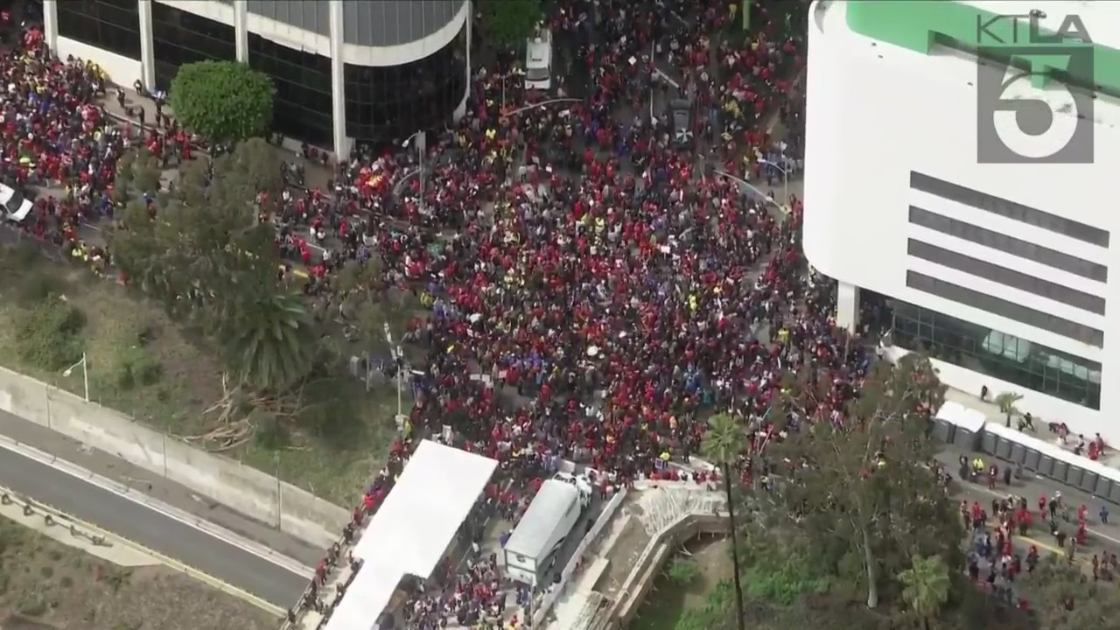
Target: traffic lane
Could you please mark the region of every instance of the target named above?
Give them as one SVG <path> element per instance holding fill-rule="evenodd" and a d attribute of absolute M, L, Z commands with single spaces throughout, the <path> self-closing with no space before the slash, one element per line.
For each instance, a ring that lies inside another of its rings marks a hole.
<path fill-rule="evenodd" d="M 266 546 L 270 549 L 303 563 L 308 567 L 314 567 L 324 554 L 323 547 L 316 547 L 278 530 L 273 526 L 249 518 L 211 499 L 202 497 L 192 490 L 106 452 L 93 448 L 62 434 L 9 413 L 0 411 L 0 434 L 17 442 L 50 454 L 79 467 L 138 491 L 146 496 L 184 511 Z"/>
<path fill-rule="evenodd" d="M 1026 498 L 1034 518 L 1030 532 L 1033 541 L 1054 551 L 1057 547 L 1052 535 L 1047 529 L 1047 524 L 1039 521 L 1037 500 L 1040 496 L 1053 497 L 1056 491 L 1062 491 L 1063 502 L 1070 506 L 1075 513 L 1078 506 L 1085 504 L 1088 508 L 1088 551 L 1095 553 L 1100 550 L 1120 554 L 1120 533 L 1115 523 L 1101 524 L 1098 514 L 1101 501 L 1081 491 L 1067 487 L 1044 478 L 1029 476 L 1021 480 L 1012 479 L 1010 486 L 1004 484 L 1001 476 L 994 490 L 989 490 L 986 480 L 981 483 L 973 483 L 958 479 L 959 455 L 975 455 L 959 451 L 939 454 L 938 460 L 945 465 L 954 478 L 957 493 L 970 501 L 976 501 L 989 510 L 992 499 L 1003 499 L 1012 494 Z M 1076 529 L 1076 523 L 1068 524 L 1067 533 L 1072 534 Z M 1007 463 L 1000 461 L 1001 466 Z"/>
<path fill-rule="evenodd" d="M 307 586 L 307 579 L 233 545 L 109 491 L 11 451 L 4 451 L 0 456 L 0 485 L 35 501 L 40 502 L 178 561 L 241 590 L 246 591 L 282 608 L 287 608 L 295 604 Z"/>
<path fill-rule="evenodd" d="M 1048 525 L 1039 521 L 1037 517 L 1037 506 L 1035 506 L 1034 520 L 1025 535 L 1020 535 L 1018 529 L 1013 532 L 1012 543 L 1016 552 L 1026 557 L 1029 546 L 1035 546 L 1043 556 L 1047 552 L 1065 557 L 1068 551 L 1058 546 L 1055 538 L 1048 530 Z M 990 512 L 992 498 L 1006 498 L 1008 491 L 1000 492 L 988 490 L 986 484 L 975 484 L 957 481 L 954 497 L 966 500 L 971 504 L 974 500 Z M 1076 548 L 1075 561 L 1085 569 L 1091 570 L 1091 557 L 1096 554 L 1113 553 L 1120 555 L 1120 544 L 1096 537 L 1090 532 L 1086 546 Z M 985 531 L 993 533 L 994 541 L 994 527 L 997 523 L 995 519 L 990 517 Z M 1072 537 L 1076 530 L 1076 524 L 1064 524 L 1066 533 Z M 975 539 L 968 537 L 969 551 L 975 551 Z M 983 576 L 988 567 L 985 560 L 981 565 Z"/>

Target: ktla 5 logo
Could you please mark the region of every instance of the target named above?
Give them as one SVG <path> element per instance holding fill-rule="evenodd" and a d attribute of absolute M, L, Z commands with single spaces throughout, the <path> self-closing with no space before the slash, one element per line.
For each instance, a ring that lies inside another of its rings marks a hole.
<path fill-rule="evenodd" d="M 1039 21 L 1040 16 L 1033 13 L 1026 16 L 1000 16 L 1000 19 L 1028 17 L 1027 41 L 1021 41 L 1018 20 L 984 23 L 979 34 L 983 39 L 1001 44 L 981 48 L 981 59 L 1004 59 L 998 71 L 993 73 L 989 62 L 981 62 L 978 75 L 978 162 L 983 163 L 1091 163 L 1094 157 L 1093 132 L 1093 111 L 1094 96 L 1091 91 L 1074 88 L 1054 77 L 1093 77 L 1093 49 L 1083 25 L 1076 16 L 1067 16 L 1057 33 L 1042 32 Z"/>

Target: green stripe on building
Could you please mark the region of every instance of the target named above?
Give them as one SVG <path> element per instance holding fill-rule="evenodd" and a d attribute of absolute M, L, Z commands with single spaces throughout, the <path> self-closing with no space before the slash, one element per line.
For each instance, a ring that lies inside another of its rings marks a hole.
<path fill-rule="evenodd" d="M 948 39 L 973 51 L 980 46 L 997 51 L 1000 44 L 978 40 L 978 24 L 986 23 L 999 14 L 949 0 L 847 0 L 847 22 L 850 29 L 856 33 L 928 55 L 939 39 Z M 1098 86 L 1108 93 L 1120 95 L 1120 50 L 1093 43 L 1069 42 L 1070 47 L 1091 47 L 1093 54 L 1093 77 L 1077 76 L 1078 69 L 1067 69 L 1068 57 L 1060 55 L 1033 54 L 1018 52 L 1012 56 L 1030 62 L 1033 74 L 1032 81 L 1038 88 L 1043 86 L 1051 70 L 1068 71 L 1076 84 Z M 1006 19 L 991 24 L 989 30 L 1011 47 L 1014 40 L 1012 20 Z M 1025 20 L 1021 20 L 1018 29 L 1019 43 L 1015 48 L 1030 47 L 1026 42 L 1028 29 Z M 1079 3 L 1070 3 L 1071 10 Z"/>

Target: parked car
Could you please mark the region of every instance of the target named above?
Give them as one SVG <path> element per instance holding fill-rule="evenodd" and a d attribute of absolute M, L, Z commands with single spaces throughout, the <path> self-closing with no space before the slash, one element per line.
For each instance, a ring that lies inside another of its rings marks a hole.
<path fill-rule="evenodd" d="M 33 202 L 27 198 L 19 191 L 7 185 L 0 183 L 0 206 L 3 210 L 6 219 L 15 222 L 22 222 L 30 213 L 33 207 Z"/>
<path fill-rule="evenodd" d="M 694 147 L 695 137 L 693 126 L 693 112 L 692 101 L 683 99 L 675 99 L 670 102 L 670 117 L 672 128 L 672 134 L 673 144 L 680 148 L 690 149 Z"/>

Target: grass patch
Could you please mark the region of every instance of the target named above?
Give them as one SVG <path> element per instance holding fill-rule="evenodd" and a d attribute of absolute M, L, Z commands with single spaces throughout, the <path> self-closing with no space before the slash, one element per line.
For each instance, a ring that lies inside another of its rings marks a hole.
<path fill-rule="evenodd" d="M 0 365 L 82 396 L 84 375 L 79 367 L 66 378 L 61 372 L 87 353 L 91 400 L 174 436 L 191 436 L 206 433 L 207 421 L 202 412 L 222 396 L 220 367 L 201 339 L 169 320 L 161 307 L 128 288 L 94 277 L 83 268 L 42 258 L 17 247 L 0 247 L 0 267 L 16 271 L 0 275 L 0 322 L 32 322 L 43 319 L 44 302 L 51 299 L 66 305 L 71 315 L 64 317 L 55 305 L 45 309 L 52 315 L 49 322 L 75 332 L 62 343 L 33 348 L 51 353 L 49 360 L 28 351 L 28 340 L 17 325 L 0 326 Z M 258 439 L 222 454 L 304 488 L 343 507 L 351 506 L 386 459 L 395 431 L 396 395 L 393 386 L 379 386 L 368 392 L 356 381 L 345 386 L 344 396 L 355 401 L 353 418 L 316 418 L 306 435 L 283 436 L 279 439 Z M 406 391 L 405 408 L 412 406 Z"/>

